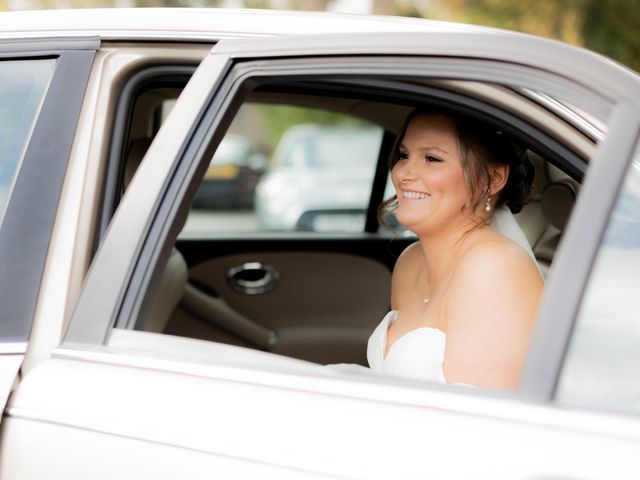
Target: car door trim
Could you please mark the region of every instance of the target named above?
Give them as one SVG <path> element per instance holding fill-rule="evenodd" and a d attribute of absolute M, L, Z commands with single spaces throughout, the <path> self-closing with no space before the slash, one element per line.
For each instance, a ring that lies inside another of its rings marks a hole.
<path fill-rule="evenodd" d="M 40 283 L 68 160 L 95 51 L 87 48 L 98 44 L 82 40 L 77 44 L 86 49 L 57 51 L 57 63 L 20 167 L 0 230 L 0 249 L 2 256 L 0 267 L 0 305 L 2 305 L 3 329 L 0 340 L 21 341 L 28 338 L 37 302 Z M 72 46 L 74 42 L 70 41 L 66 44 Z M 37 201 L 33 200 L 37 191 Z M 53 47 L 49 43 L 48 51 Z"/>
<path fill-rule="evenodd" d="M 553 399 L 575 322 L 596 255 L 634 152 L 637 146 L 640 129 L 640 116 L 634 107 L 623 101 L 616 106 L 610 119 L 607 138 L 597 151 L 589 168 L 560 246 L 549 277 L 526 364 L 521 380 L 519 390 L 522 395 L 530 399 L 541 401 L 549 401 Z"/>

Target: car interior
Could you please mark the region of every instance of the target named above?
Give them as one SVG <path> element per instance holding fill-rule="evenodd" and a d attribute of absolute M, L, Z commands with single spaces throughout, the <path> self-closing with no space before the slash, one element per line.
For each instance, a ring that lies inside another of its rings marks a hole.
<path fill-rule="evenodd" d="M 363 206 L 358 230 L 350 227 L 328 231 L 272 231 L 236 226 L 256 215 L 254 211 L 192 208 L 189 201 L 184 212 L 185 227 L 176 240 L 154 290 L 150 292 L 145 311 L 135 324 L 136 330 L 193 338 L 257 349 L 322 364 L 348 362 L 366 365 L 366 342 L 373 329 L 388 310 L 391 273 L 398 254 L 416 238 L 404 230 L 388 231 L 377 220 L 377 207 L 389 195 L 387 162 L 396 134 L 414 107 L 442 106 L 482 118 L 512 135 L 524 147 L 536 170 L 531 201 L 516 218 L 530 243 L 543 276 L 547 276 L 576 199 L 584 171 L 599 138 L 571 120 L 577 113 L 567 104 L 550 108 L 543 95 L 504 86 L 477 82 L 383 78 L 369 79 L 343 77 L 315 79 L 273 78 L 253 86 L 229 123 L 228 134 L 272 128 L 280 107 L 286 116 L 296 117 L 289 112 L 307 110 L 299 119 L 289 117 L 279 132 L 299 123 L 336 121 L 374 126 L 382 131 L 376 158 L 371 159 L 370 190 Z M 163 121 L 189 78 L 189 71 L 149 76 L 134 87 L 117 112 L 112 145 L 111 179 L 104 196 L 103 220 L 95 237 L 100 238 L 121 197 Z M 205 227 L 190 233 L 189 229 L 195 219 Z M 266 113 L 261 124 L 255 123 L 261 108 Z M 273 153 L 273 145 L 264 152 L 268 159 Z M 215 170 L 226 175 L 238 169 Z M 352 217 L 355 210 L 344 207 Z"/>

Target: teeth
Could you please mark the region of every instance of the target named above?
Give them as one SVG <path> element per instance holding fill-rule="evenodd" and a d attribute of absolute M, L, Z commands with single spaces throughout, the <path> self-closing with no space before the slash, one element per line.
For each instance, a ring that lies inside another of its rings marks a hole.
<path fill-rule="evenodd" d="M 423 199 L 429 196 L 428 194 L 419 192 L 403 192 L 403 198 L 414 199 Z"/>

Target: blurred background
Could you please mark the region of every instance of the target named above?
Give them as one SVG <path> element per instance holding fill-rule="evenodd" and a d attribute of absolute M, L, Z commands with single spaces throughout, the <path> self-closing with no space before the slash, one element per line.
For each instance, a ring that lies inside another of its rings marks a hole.
<path fill-rule="evenodd" d="M 279 104 L 270 105 L 245 103 L 239 111 L 212 159 L 193 202 L 193 208 L 182 235 L 208 238 L 221 232 L 228 233 L 289 230 L 306 231 L 362 232 L 380 143 L 383 133 L 379 127 L 356 118 L 326 110 Z M 529 2 L 515 0 L 0 0 L 0 10 L 125 7 L 211 7 L 325 11 L 358 15 L 369 14 L 415 17 L 477 24 L 509 29 L 557 39 L 602 53 L 635 70 L 640 72 L 640 0 L 536 0 Z M 176 98 L 171 98 L 162 104 L 162 119 L 171 110 Z M 395 194 L 388 181 L 385 199 Z"/>
<path fill-rule="evenodd" d="M 328 11 L 357 14 L 375 14 L 408 16 L 479 24 L 510 29 L 557 39 L 583 46 L 611 57 L 635 70 L 640 72 L 640 0 L 539 0 L 528 2 L 517 0 L 0 0 L 0 10 L 17 10 L 63 8 L 132 7 L 203 7 L 280 9 Z"/>

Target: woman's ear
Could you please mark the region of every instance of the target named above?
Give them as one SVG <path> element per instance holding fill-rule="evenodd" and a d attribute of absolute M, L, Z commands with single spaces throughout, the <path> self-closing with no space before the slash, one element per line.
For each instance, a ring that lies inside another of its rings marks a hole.
<path fill-rule="evenodd" d="M 503 189 L 507 182 L 509 174 L 509 165 L 505 164 L 498 165 L 494 165 L 490 166 L 490 190 L 492 196 L 498 193 Z"/>

